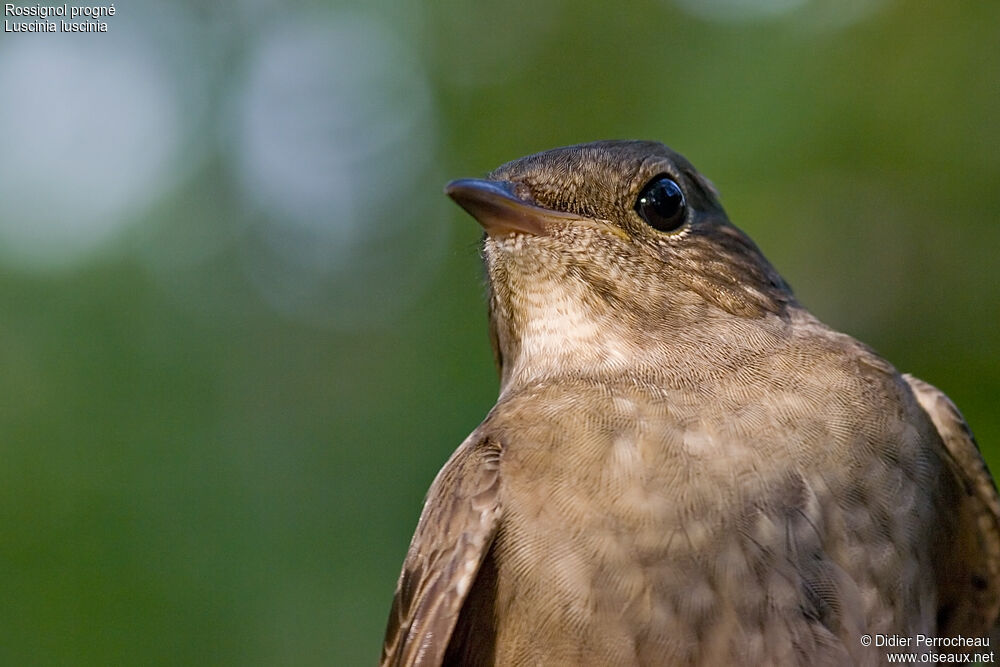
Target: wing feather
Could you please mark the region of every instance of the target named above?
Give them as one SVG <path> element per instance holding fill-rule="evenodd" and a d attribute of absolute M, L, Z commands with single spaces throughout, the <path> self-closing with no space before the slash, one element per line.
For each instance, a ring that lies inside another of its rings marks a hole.
<path fill-rule="evenodd" d="M 995 485 L 969 428 L 957 408 L 945 394 L 931 385 L 911 375 L 904 375 L 924 411 L 929 415 L 945 446 L 944 457 L 958 482 L 959 492 L 958 504 L 948 518 L 956 522 L 954 542 L 946 547 L 947 558 L 937 564 L 939 588 L 939 635 L 985 636 L 993 629 L 1000 611 L 1000 502 Z"/>
<path fill-rule="evenodd" d="M 380 663 L 383 667 L 436 666 L 441 664 L 464 601 L 494 538 L 499 521 L 500 446 L 490 439 L 470 438 L 453 454 L 433 483 L 402 569 L 391 610 Z"/>

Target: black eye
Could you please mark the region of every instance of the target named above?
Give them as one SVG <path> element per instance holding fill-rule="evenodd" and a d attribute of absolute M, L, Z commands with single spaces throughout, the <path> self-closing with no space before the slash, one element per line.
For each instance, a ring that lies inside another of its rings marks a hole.
<path fill-rule="evenodd" d="M 642 219 L 653 228 L 665 232 L 674 231 L 683 225 L 686 218 L 685 201 L 683 193 L 677 183 L 665 175 L 661 174 L 654 177 L 643 189 L 639 195 L 634 206 L 635 210 Z"/>

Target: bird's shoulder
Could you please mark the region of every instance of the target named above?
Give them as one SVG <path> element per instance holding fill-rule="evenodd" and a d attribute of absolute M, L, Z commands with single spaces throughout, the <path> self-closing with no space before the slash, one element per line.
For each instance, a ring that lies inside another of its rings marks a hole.
<path fill-rule="evenodd" d="M 396 589 L 382 651 L 381 666 L 439 665 L 443 659 L 462 607 L 496 532 L 501 511 L 499 494 L 501 445 L 499 441 L 478 429 L 454 453 L 436 477 L 430 489 L 416 530 L 410 545 Z"/>
<path fill-rule="evenodd" d="M 911 375 L 903 376 L 919 406 L 929 417 L 940 439 L 937 451 L 954 483 L 950 487 L 953 497 L 943 498 L 942 517 L 947 520 L 950 534 L 936 559 L 939 603 L 939 635 L 983 636 L 994 630 L 1000 610 L 1000 497 L 970 429 L 954 403 L 939 389 Z"/>

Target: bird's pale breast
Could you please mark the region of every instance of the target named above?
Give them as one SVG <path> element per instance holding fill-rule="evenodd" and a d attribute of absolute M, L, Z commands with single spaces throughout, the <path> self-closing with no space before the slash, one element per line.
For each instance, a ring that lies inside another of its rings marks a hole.
<path fill-rule="evenodd" d="M 846 412 L 853 406 L 863 418 L 862 396 L 811 398 L 806 387 L 791 387 L 768 396 L 726 393 L 723 382 L 703 391 L 677 391 L 569 380 L 529 387 L 501 402 L 487 423 L 508 442 L 502 457 L 504 517 L 487 566 L 497 569 L 485 586 L 495 586 L 496 649 L 500 664 L 659 664 L 665 662 L 709 664 L 819 662 L 857 662 L 856 640 L 863 632 L 928 633 L 933 629 L 933 582 L 919 578 L 929 559 L 927 535 L 934 530 L 926 487 L 937 465 L 901 414 L 876 426 L 854 427 Z M 524 420 L 542 404 L 546 417 Z"/>

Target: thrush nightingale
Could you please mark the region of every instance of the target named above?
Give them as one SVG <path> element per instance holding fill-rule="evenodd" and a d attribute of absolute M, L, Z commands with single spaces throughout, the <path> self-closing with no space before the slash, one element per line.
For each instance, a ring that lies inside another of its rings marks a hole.
<path fill-rule="evenodd" d="M 728 221 L 713 187 L 686 159 L 657 142 L 606 141 L 550 150 L 505 164 L 483 179 L 454 180 L 445 191 L 486 229 L 483 251 L 488 278 L 490 331 L 501 380 L 497 404 L 449 459 L 431 486 L 396 589 L 382 654 L 382 665 L 863 665 L 887 662 L 887 636 L 924 655 L 957 650 L 915 644 L 916 638 L 987 637 L 1000 609 L 1000 506 L 994 485 L 960 412 L 940 390 L 895 368 L 862 343 L 827 327 L 806 310 L 753 242 Z"/>

